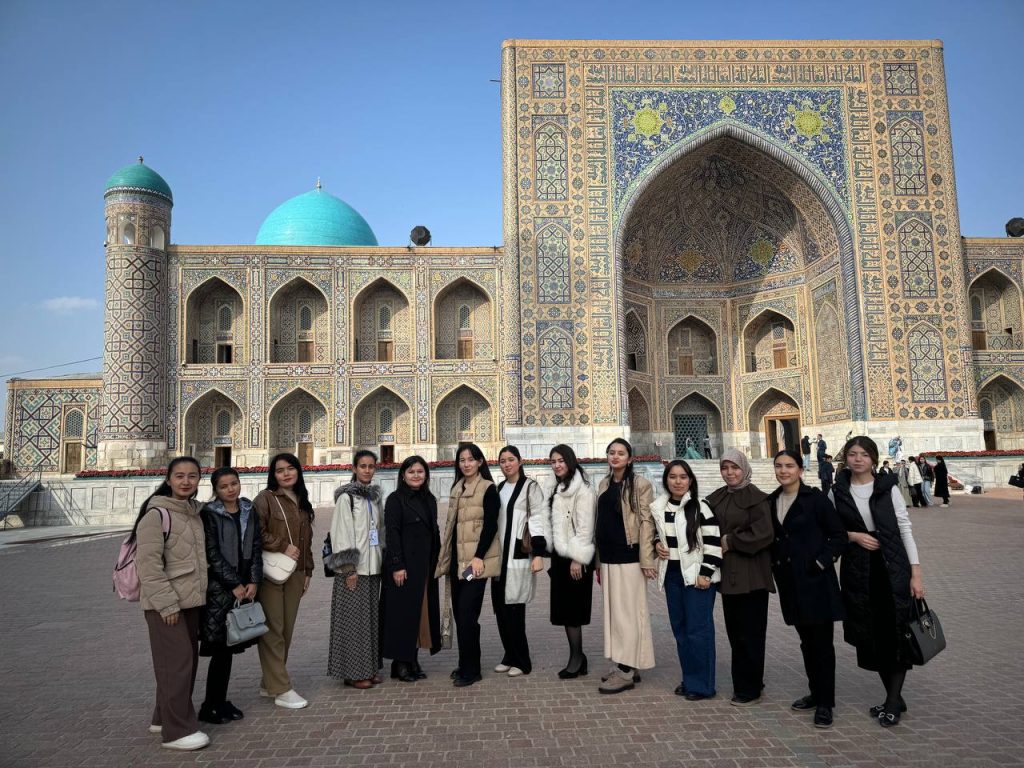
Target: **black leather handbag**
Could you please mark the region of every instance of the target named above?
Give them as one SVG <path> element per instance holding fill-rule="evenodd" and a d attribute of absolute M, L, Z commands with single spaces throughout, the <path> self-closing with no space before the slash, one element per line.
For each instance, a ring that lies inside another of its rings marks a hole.
<path fill-rule="evenodd" d="M 1015 474 L 1010 476 L 1008 480 L 1008 484 L 1015 487 L 1020 488 L 1024 488 L 1024 477 L 1018 474 Z"/>
<path fill-rule="evenodd" d="M 924 665 L 946 648 L 946 642 L 939 618 L 935 612 L 931 611 L 924 599 L 913 601 L 914 618 L 906 625 L 904 634 L 911 663 L 915 665 Z"/>

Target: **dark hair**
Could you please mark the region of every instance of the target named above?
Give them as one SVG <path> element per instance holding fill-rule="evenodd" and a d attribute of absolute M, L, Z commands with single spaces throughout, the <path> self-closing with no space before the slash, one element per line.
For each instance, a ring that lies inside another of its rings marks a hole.
<path fill-rule="evenodd" d="M 367 457 L 371 457 L 375 465 L 378 463 L 378 457 L 373 451 L 366 449 L 361 449 L 354 454 L 352 461 L 353 472 L 351 480 L 356 482 L 356 477 L 355 468 L 361 458 Z"/>
<path fill-rule="evenodd" d="M 150 500 L 159 496 L 172 497 L 172 490 L 169 483 L 170 478 L 176 466 L 183 463 L 193 463 L 199 471 L 200 475 L 202 474 L 202 468 L 197 459 L 191 456 L 178 456 L 170 461 L 167 467 L 164 479 L 155 491 L 149 496 L 145 500 L 140 507 L 137 517 L 132 529 L 133 535 L 136 531 L 139 523 L 146 512 Z M 195 498 L 198 492 L 198 483 L 197 488 L 189 498 Z"/>
<path fill-rule="evenodd" d="M 866 452 L 872 460 L 874 465 L 878 466 L 879 460 L 879 452 L 876 442 L 869 437 L 861 435 L 852 437 L 846 442 L 841 451 L 842 463 L 846 465 L 846 454 L 852 447 L 856 446 L 861 448 Z"/>
<path fill-rule="evenodd" d="M 500 458 L 502 454 L 507 452 L 510 453 L 518 459 L 516 460 L 522 461 L 522 457 L 520 451 L 516 446 L 511 445 L 507 445 L 502 447 L 498 453 L 498 457 Z"/>
<path fill-rule="evenodd" d="M 488 466 L 487 461 L 481 449 L 475 443 L 467 442 L 459 444 L 455 454 L 455 469 L 452 487 L 460 480 L 464 477 L 459 464 L 459 459 L 462 452 L 468 450 L 474 460 L 482 462 L 478 473 L 487 480 L 493 483 L 493 479 Z"/>
<path fill-rule="evenodd" d="M 606 456 L 612 447 L 617 444 L 622 445 L 626 449 L 629 459 L 623 475 L 622 486 L 620 493 L 620 498 L 628 501 L 631 508 L 636 513 L 639 507 L 635 488 L 635 477 L 633 464 L 632 460 L 633 456 L 633 450 L 631 444 L 623 438 L 615 438 L 606 446 Z M 609 479 L 612 476 L 609 470 Z"/>
<path fill-rule="evenodd" d="M 567 490 L 577 472 L 578 472 L 586 484 L 588 481 L 586 473 L 580 464 L 574 450 L 569 446 L 565 444 L 558 444 L 549 451 L 549 460 L 556 453 L 561 456 L 567 467 L 567 472 L 565 478 L 560 481 L 556 481 L 551 497 L 552 500 L 558 487 L 559 482 L 561 482 L 563 490 Z"/>
<path fill-rule="evenodd" d="M 939 463 L 944 464 L 944 458 L 941 456 L 936 456 L 936 463 L 939 464 Z"/>
<path fill-rule="evenodd" d="M 217 486 L 221 478 L 231 475 L 240 480 L 239 473 L 233 467 L 227 466 L 223 466 L 216 469 L 211 475 L 211 484 L 214 494 L 215 499 L 218 498 L 216 492 Z"/>
<path fill-rule="evenodd" d="M 799 469 L 804 470 L 802 456 L 796 451 L 789 449 L 785 449 L 777 452 L 773 458 L 773 464 L 774 466 L 774 461 L 783 456 L 791 458 L 795 461 Z"/>
<path fill-rule="evenodd" d="M 398 471 L 397 490 L 409 493 L 417 493 L 406 482 L 404 476 L 408 469 L 415 464 L 419 464 L 423 466 L 425 474 L 424 483 L 420 490 L 433 498 L 433 495 L 429 487 L 429 482 L 430 476 L 429 467 L 425 459 L 417 455 L 413 455 L 403 460 Z"/>
<path fill-rule="evenodd" d="M 312 523 L 314 516 L 314 511 L 309 499 L 309 494 L 304 482 L 304 478 L 301 464 L 295 455 L 286 452 L 275 455 L 269 463 L 268 472 L 267 489 L 271 491 L 277 491 L 279 487 L 275 472 L 278 461 L 284 461 L 297 471 L 297 480 L 292 489 L 298 500 L 299 509 L 307 512 Z"/>
<path fill-rule="evenodd" d="M 667 464 L 663 473 L 662 484 L 666 492 L 671 495 L 668 485 L 668 478 L 672 469 L 678 467 L 682 468 L 690 479 L 689 498 L 684 506 L 684 513 L 686 521 L 686 529 L 687 551 L 691 552 L 697 547 L 697 533 L 699 526 L 699 515 L 700 505 L 698 499 L 698 486 L 697 479 L 687 461 L 680 459 L 674 459 Z"/>

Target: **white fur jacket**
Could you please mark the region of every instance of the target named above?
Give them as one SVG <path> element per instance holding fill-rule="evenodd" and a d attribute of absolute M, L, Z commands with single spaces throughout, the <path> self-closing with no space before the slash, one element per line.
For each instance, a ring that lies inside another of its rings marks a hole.
<path fill-rule="evenodd" d="M 593 486 L 584 481 L 582 474 L 578 470 L 567 488 L 563 488 L 561 483 L 557 484 L 551 503 L 551 524 L 553 549 L 560 555 L 588 566 L 595 558 L 595 526 L 597 497 Z"/>

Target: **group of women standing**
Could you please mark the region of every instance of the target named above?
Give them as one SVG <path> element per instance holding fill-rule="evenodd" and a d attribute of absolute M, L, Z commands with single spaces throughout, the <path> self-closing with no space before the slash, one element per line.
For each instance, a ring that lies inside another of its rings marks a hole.
<path fill-rule="evenodd" d="M 804 484 L 801 455 L 783 450 L 773 460 L 779 487 L 769 495 L 752 485 L 750 463 L 739 450 L 725 451 L 719 463 L 725 485 L 702 499 L 689 463 L 679 458 L 666 464 L 659 493 L 634 470 L 632 446 L 620 437 L 606 447 L 607 473 L 594 487 L 571 447 L 558 444 L 549 453 L 553 484 L 547 493 L 523 472 L 520 451 L 508 445 L 497 456 L 504 479 L 496 485 L 480 448 L 473 444 L 460 444 L 443 536 L 426 460 L 415 455 L 402 461 L 395 491 L 385 500 L 373 481 L 377 460 L 369 450 L 356 453 L 352 482 L 339 487 L 323 567 L 334 577 L 328 674 L 358 689 L 380 685 L 384 658 L 391 659 L 390 677 L 409 684 L 427 677 L 417 658 L 420 650 L 436 653 L 450 640 L 452 619 L 458 640 L 458 666 L 450 673 L 454 687 L 470 686 L 482 679 L 480 619 L 488 579 L 503 655 L 493 671 L 517 678 L 533 671 L 524 613 L 549 558 L 550 622 L 565 628 L 569 658 L 557 676 L 570 680 L 590 673 L 581 630 L 590 623 L 594 576 L 603 590 L 604 656 L 612 663 L 598 689 L 611 695 L 632 689 L 655 662 L 645 584 L 654 579 L 664 591 L 683 676 L 674 693 L 694 702 L 716 696 L 713 604 L 719 591 L 732 655 L 733 705 L 750 707 L 762 698 L 769 594 L 778 587 L 783 619 L 798 632 L 810 693 L 793 702 L 793 710 L 814 710 L 814 725 L 829 728 L 835 703 L 834 621 L 844 620 L 845 639 L 856 647 L 859 666 L 879 672 L 887 697 L 870 711 L 884 727 L 896 725 L 907 706 L 900 695 L 908 664 L 899 633 L 924 588 L 907 510 L 893 476 L 875 475 L 879 450 L 868 437 L 854 437 L 844 446 L 842 468 L 829 495 Z M 173 460 L 163 486 L 143 506 L 137 523 L 142 597 L 153 648 L 158 700 L 151 728 L 164 734 L 164 746 L 191 750 L 209 743 L 195 721 L 223 722 L 243 716 L 226 698 L 232 655 L 242 648 L 225 645 L 223 619 L 235 601 L 259 598 L 270 630 L 258 642 L 263 678 L 261 693 L 286 708 L 307 706 L 291 685 L 286 664 L 298 607 L 313 574 L 312 511 L 297 458 L 285 453 L 272 461 L 267 488 L 251 503 L 239 497 L 238 475 L 228 467 L 213 473 L 215 500 L 200 510 L 195 501 L 200 467 L 189 457 Z M 282 552 L 298 566 L 281 585 L 262 578 L 261 552 Z M 203 654 L 211 656 L 206 699 L 197 717 L 191 705 L 200 629 Z M 441 601 L 439 578 L 446 577 L 446 599 Z M 840 579 L 833 565 L 842 556 Z M 170 535 L 161 523 L 170 515 Z"/>

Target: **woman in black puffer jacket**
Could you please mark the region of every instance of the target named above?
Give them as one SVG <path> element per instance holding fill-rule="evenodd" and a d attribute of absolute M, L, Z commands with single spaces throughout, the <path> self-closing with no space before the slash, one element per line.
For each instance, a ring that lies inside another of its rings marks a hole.
<path fill-rule="evenodd" d="M 232 646 L 226 644 L 226 619 L 236 600 L 253 600 L 262 579 L 262 541 L 258 518 L 249 499 L 240 497 L 240 482 L 238 473 L 231 467 L 221 467 L 211 474 L 215 500 L 205 505 L 201 512 L 206 538 L 206 554 L 209 574 L 206 604 L 200 626 L 200 655 L 211 657 L 208 673 L 205 698 L 198 715 L 200 721 L 216 724 L 242 719 L 243 713 L 226 699 L 232 664 L 232 656 L 255 644 L 256 640 Z"/>

